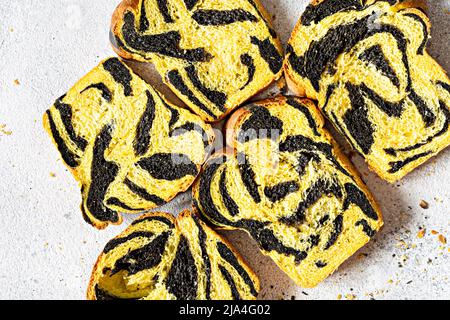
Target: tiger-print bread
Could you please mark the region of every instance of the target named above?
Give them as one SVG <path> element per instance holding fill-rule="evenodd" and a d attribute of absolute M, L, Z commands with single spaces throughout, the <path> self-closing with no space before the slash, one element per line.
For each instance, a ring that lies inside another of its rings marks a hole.
<path fill-rule="evenodd" d="M 421 9 L 416 8 L 420 3 L 408 1 L 366 1 L 348 0 L 342 1 L 326 0 L 316 1 L 309 5 L 296 26 L 288 45 L 285 72 L 291 86 L 300 94 L 317 100 L 322 111 L 334 125 L 365 158 L 371 168 L 381 177 L 390 182 L 397 181 L 446 147 L 450 142 L 450 81 L 440 66 L 426 51 L 430 30 L 430 21 Z"/>
<path fill-rule="evenodd" d="M 189 211 L 183 211 L 176 220 L 172 215 L 164 213 L 155 213 L 147 214 L 139 218 L 125 231 L 106 245 L 94 268 L 88 290 L 87 298 L 93 300 L 130 299 L 169 300 L 175 299 L 184 300 L 223 300 L 238 299 L 255 300 L 259 290 L 259 280 L 232 246 L 206 225 L 194 214 Z"/>
<path fill-rule="evenodd" d="M 123 0 L 112 17 L 111 41 L 116 52 L 124 58 L 153 63 L 165 83 L 196 113 L 209 122 L 218 121 L 235 108 L 279 78 L 282 72 L 283 61 L 281 44 L 271 25 L 269 17 L 259 0 L 229 0 L 225 1 L 209 0 Z"/>
<path fill-rule="evenodd" d="M 118 212 L 135 213 L 145 211 L 164 204 L 179 193 L 188 189 L 193 182 L 205 160 L 214 136 L 212 128 L 195 115 L 186 110 L 170 104 L 155 90 L 133 72 L 117 58 L 110 58 L 101 63 L 84 77 L 44 114 L 44 126 L 52 138 L 63 159 L 81 186 L 82 200 L 81 208 L 85 221 L 102 230 L 110 224 L 121 224 L 122 218 Z"/>
<path fill-rule="evenodd" d="M 311 101 L 292 97 L 278 97 L 250 105 L 234 113 L 227 124 L 227 142 L 233 148 L 215 156 L 206 162 L 198 179 L 193 186 L 194 203 L 198 211 L 210 222 L 225 229 L 239 229 L 247 231 L 258 243 L 263 253 L 268 255 L 301 287 L 313 287 L 337 269 L 339 265 L 370 240 L 383 224 L 380 212 L 370 193 L 349 161 L 341 152 L 328 132 L 323 128 L 324 122 L 319 112 Z"/>

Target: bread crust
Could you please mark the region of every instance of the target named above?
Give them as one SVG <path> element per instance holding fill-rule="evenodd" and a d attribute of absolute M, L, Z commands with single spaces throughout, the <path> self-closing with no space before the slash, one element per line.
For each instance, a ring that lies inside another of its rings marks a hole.
<path fill-rule="evenodd" d="M 131 10 L 135 12 L 139 9 L 139 0 L 122 0 L 116 8 L 113 13 L 111 21 L 111 34 L 115 36 L 117 35 L 119 30 L 123 15 L 128 11 Z M 111 43 L 112 47 L 115 52 L 121 57 L 125 59 L 146 62 L 143 58 L 138 55 L 134 55 L 122 49 L 117 46 L 112 42 Z"/>

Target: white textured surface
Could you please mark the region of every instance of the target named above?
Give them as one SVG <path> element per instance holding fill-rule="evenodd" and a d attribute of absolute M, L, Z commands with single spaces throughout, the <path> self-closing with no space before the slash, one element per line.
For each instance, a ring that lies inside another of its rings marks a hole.
<path fill-rule="evenodd" d="M 123 226 L 109 228 L 105 231 L 96 231 L 84 222 L 79 211 L 80 195 L 77 184 L 62 164 L 57 152 L 42 128 L 41 118 L 48 106 L 102 59 L 113 54 L 108 42 L 108 30 L 111 13 L 120 0 L 20 0 L 0 0 L 0 213 L 2 221 L 0 228 L 0 299 L 83 299 L 93 263 L 106 242 L 127 226 L 134 217 L 126 216 Z M 303 290 L 297 287 L 267 258 L 262 256 L 247 236 L 239 232 L 225 233 L 249 261 L 261 278 L 263 287 L 261 298 L 335 299 L 340 295 L 353 294 L 358 299 L 433 299 L 450 299 L 450 252 L 431 231 L 450 236 L 450 150 L 447 150 L 396 185 L 388 185 L 374 176 L 359 157 L 352 157 L 382 207 L 385 219 L 385 227 L 375 240 L 350 259 L 332 276 L 315 289 Z M 446 69 L 450 71 L 450 0 L 434 0 L 429 2 L 433 27 L 431 52 Z M 292 0 L 265 0 L 266 7 L 275 17 L 276 28 L 285 43 L 298 17 L 308 1 Z M 190 197 L 185 193 L 163 209 L 174 212 L 190 204 Z M 420 240 L 416 235 L 420 227 L 426 228 L 426 236 Z M 426 211 L 418 205 L 423 198 L 431 207 Z M 145 79 L 153 78 L 144 74 Z"/>

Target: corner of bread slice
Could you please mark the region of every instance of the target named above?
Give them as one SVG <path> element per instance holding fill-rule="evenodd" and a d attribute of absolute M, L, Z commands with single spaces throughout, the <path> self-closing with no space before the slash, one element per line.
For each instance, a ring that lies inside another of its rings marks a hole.
<path fill-rule="evenodd" d="M 163 212 L 150 212 L 142 215 L 132 222 L 125 230 L 109 241 L 102 250 L 95 263 L 90 278 L 86 294 L 87 300 L 99 300 L 98 294 L 99 288 L 98 286 L 101 280 L 101 278 L 105 276 L 104 269 L 107 256 L 106 257 L 107 252 L 106 249 L 110 243 L 114 243 L 117 239 L 126 239 L 127 235 L 130 235 L 138 237 L 142 236 L 148 226 L 144 225 L 140 225 L 140 223 L 145 223 L 146 219 L 157 218 L 163 219 L 169 224 L 167 228 L 175 227 L 175 218 L 171 214 Z M 120 297 L 109 296 L 108 292 L 104 292 L 107 296 L 106 299 L 120 299 Z M 128 241 L 117 241 L 117 244 L 124 244 Z M 119 278 L 120 274 L 115 276 Z M 116 253 L 111 250 L 112 254 Z M 120 254 L 120 247 L 119 252 Z"/>
<path fill-rule="evenodd" d="M 295 50 L 291 44 L 298 36 L 298 31 L 302 26 L 299 18 L 299 20 L 294 29 L 288 42 L 288 49 L 286 52 L 283 64 L 283 70 L 287 86 L 296 96 L 301 97 L 305 97 L 314 100 L 318 100 L 318 93 L 314 89 L 308 79 L 302 77 L 294 72 L 289 59 L 292 53 L 290 50 Z"/>
<path fill-rule="evenodd" d="M 141 61 L 143 62 L 147 61 L 139 55 L 130 53 L 131 52 L 126 51 L 121 48 L 119 34 L 123 24 L 123 18 L 126 12 L 131 11 L 135 13 L 139 11 L 139 4 L 140 0 L 122 0 L 116 8 L 112 16 L 110 30 L 110 42 L 113 49 L 118 55 L 124 59 L 131 60 Z"/>
<path fill-rule="evenodd" d="M 425 11 L 428 9 L 428 5 L 426 1 L 427 0 L 405 0 L 403 1 L 397 1 L 397 3 L 393 6 L 393 10 L 398 11 L 405 9 L 412 8 L 421 9 L 419 10 Z"/>

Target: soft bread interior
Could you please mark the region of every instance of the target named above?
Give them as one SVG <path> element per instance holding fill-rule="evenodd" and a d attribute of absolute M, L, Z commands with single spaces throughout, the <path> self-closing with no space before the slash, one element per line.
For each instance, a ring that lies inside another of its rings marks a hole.
<path fill-rule="evenodd" d="M 271 25 L 270 19 L 259 0 L 246 1 L 242 0 L 218 1 L 214 0 L 192 1 L 173 0 L 163 1 L 136 0 L 122 2 L 114 14 L 112 25 L 113 43 L 116 51 L 124 57 L 153 63 L 167 85 L 196 113 L 207 121 L 218 121 L 237 106 L 269 85 L 281 75 L 282 63 L 282 47 Z"/>
<path fill-rule="evenodd" d="M 101 63 L 78 82 L 45 113 L 44 125 L 68 166 L 81 186 L 83 200 L 82 209 L 85 220 L 98 228 L 105 228 L 109 223 L 118 224 L 122 220 L 118 212 L 136 213 L 159 206 L 170 200 L 180 192 L 185 191 L 192 183 L 207 155 L 214 136 L 212 128 L 195 115 L 186 110 L 170 104 L 155 90 L 136 75 L 117 58 L 110 58 Z"/>
<path fill-rule="evenodd" d="M 309 6 L 299 21 L 289 42 L 288 56 L 285 61 L 285 71 L 290 83 L 295 89 L 318 101 L 319 107 L 334 125 L 365 158 L 371 168 L 384 179 L 391 182 L 398 180 L 450 144 L 449 126 L 450 122 L 450 82 L 444 71 L 426 51 L 426 47 L 430 32 L 430 22 L 424 12 L 416 7 L 414 2 L 401 2 L 391 5 L 386 1 L 361 1 L 360 5 L 345 6 L 326 0 Z M 326 46 L 327 53 L 321 53 L 317 46 Z M 330 14 L 323 14 L 325 6 Z"/>
<path fill-rule="evenodd" d="M 126 231 L 108 243 L 99 258 L 94 268 L 88 290 L 88 299 L 100 300 L 121 299 L 168 300 L 178 299 L 187 300 L 210 300 L 255 299 L 259 290 L 259 283 L 258 279 L 237 252 L 222 238 L 190 212 L 185 210 L 176 220 L 170 214 L 154 213 L 145 215 L 136 220 Z"/>
<path fill-rule="evenodd" d="M 206 163 L 199 178 L 194 185 L 193 194 L 198 211 L 213 223 L 223 228 L 245 230 L 258 242 L 263 252 L 268 255 L 301 287 L 314 287 L 336 270 L 338 266 L 372 238 L 383 224 L 380 212 L 370 193 L 351 164 L 341 152 L 329 134 L 323 127 L 323 119 L 311 101 L 290 97 L 278 97 L 248 106 L 234 114 L 227 127 L 232 150 L 215 156 Z"/>

